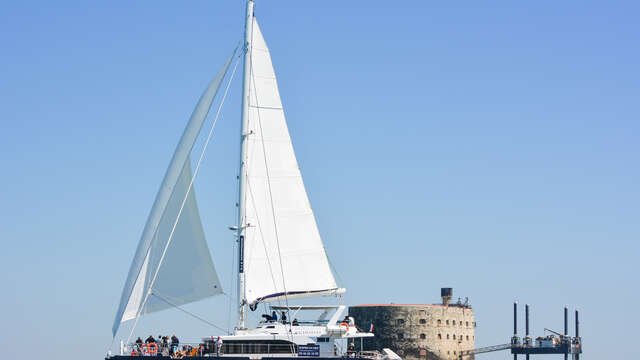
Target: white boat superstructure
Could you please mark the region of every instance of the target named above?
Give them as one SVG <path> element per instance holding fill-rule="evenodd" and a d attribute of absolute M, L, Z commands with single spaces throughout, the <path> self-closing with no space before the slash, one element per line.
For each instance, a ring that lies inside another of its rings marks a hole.
<path fill-rule="evenodd" d="M 344 340 L 374 336 L 357 329 L 352 318 L 344 317 L 345 305 L 301 306 L 292 303 L 296 299 L 323 296 L 341 296 L 346 290 L 338 286 L 330 266 L 300 172 L 287 125 L 269 49 L 254 14 L 254 1 L 247 1 L 243 46 L 238 57 L 236 49 L 202 95 L 179 141 L 149 215 L 125 284 L 113 327 L 114 339 L 122 322 L 134 321 L 127 344 L 141 315 L 182 305 L 222 293 L 222 288 L 204 235 L 193 186 L 205 150 L 220 112 L 220 107 L 199 158 L 192 168 L 191 153 L 212 105 L 227 77 L 227 84 L 219 106 L 223 105 L 241 56 L 243 60 L 239 179 L 236 226 L 232 226 L 238 251 L 237 286 L 238 321 L 233 334 L 221 336 L 225 346 L 225 356 L 240 356 L 261 357 L 266 353 L 294 356 L 341 356 L 346 350 L 337 345 Z M 275 303 L 270 309 L 286 315 L 289 321 L 275 321 L 267 315 L 265 321 L 252 328 L 248 326 L 248 312 Z M 299 311 L 320 311 L 319 317 L 311 322 L 297 321 Z M 210 351 L 213 345 L 210 337 L 202 340 Z"/>
<path fill-rule="evenodd" d="M 294 319 L 293 321 L 267 321 L 254 328 L 236 330 L 235 334 L 221 337 L 225 344 L 256 344 L 266 341 L 280 344 L 302 346 L 316 345 L 320 357 L 342 356 L 348 350 L 337 345 L 342 341 L 344 345 L 344 340 L 365 338 L 374 336 L 373 334 L 359 331 L 355 325 L 353 318 L 347 316 L 343 317 L 346 308 L 343 304 L 338 306 L 299 306 L 291 308 L 280 306 L 272 306 L 273 311 L 284 311 L 289 310 Z M 314 321 L 310 322 L 306 321 L 298 322 L 296 317 L 299 312 L 309 310 L 322 310 L 321 315 Z M 248 355 L 239 348 L 240 352 L 230 351 L 236 355 Z M 288 348 L 283 348 L 283 353 L 292 353 Z"/>

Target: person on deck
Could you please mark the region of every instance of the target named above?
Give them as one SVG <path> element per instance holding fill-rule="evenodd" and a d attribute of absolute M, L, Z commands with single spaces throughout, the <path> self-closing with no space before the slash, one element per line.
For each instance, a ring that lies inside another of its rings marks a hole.
<path fill-rule="evenodd" d="M 175 334 L 171 336 L 170 350 L 170 354 L 172 355 L 178 350 L 179 346 L 179 340 Z"/>
<path fill-rule="evenodd" d="M 299 319 L 295 318 L 292 323 L 292 326 L 297 326 L 299 325 L 298 320 Z"/>
<path fill-rule="evenodd" d="M 283 324 L 286 324 L 287 320 L 287 319 L 285 311 L 281 311 L 281 320 Z"/>
<path fill-rule="evenodd" d="M 145 341 L 145 343 L 149 344 L 152 343 L 156 343 L 156 341 L 151 334 Z"/>
<path fill-rule="evenodd" d="M 275 311 L 272 311 L 271 320 L 277 322 L 278 319 L 277 315 Z"/>
<path fill-rule="evenodd" d="M 135 342 L 135 348 L 137 353 L 140 353 L 141 351 L 142 346 L 143 342 L 141 338 L 139 337 L 138 337 Z"/>
<path fill-rule="evenodd" d="M 355 357 L 356 352 L 355 349 L 355 344 L 352 342 L 351 342 L 348 347 L 348 349 L 347 353 L 348 357 Z"/>
<path fill-rule="evenodd" d="M 163 336 L 161 339 L 160 353 L 163 355 L 168 355 L 169 353 L 169 347 L 168 340 L 168 336 Z"/>
<path fill-rule="evenodd" d="M 223 344 L 223 341 L 220 336 L 218 336 L 215 343 L 216 347 L 216 356 L 219 357 L 220 357 L 221 352 Z"/>

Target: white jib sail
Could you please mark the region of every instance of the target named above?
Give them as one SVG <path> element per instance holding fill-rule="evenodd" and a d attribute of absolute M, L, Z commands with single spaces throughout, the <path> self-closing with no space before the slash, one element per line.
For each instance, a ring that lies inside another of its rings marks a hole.
<path fill-rule="evenodd" d="M 338 291 L 305 189 L 288 130 L 269 51 L 257 22 L 254 18 L 251 42 L 251 67 L 249 97 L 247 163 L 247 180 L 245 198 L 245 285 L 246 299 L 249 304 L 282 298 L 286 294 L 291 297 L 326 295 Z"/>
<path fill-rule="evenodd" d="M 137 280 L 129 302 L 123 314 L 122 321 L 133 319 L 137 316 L 185 304 L 218 294 L 222 291 L 210 254 L 202 227 L 195 196 L 195 189 L 191 188 L 165 256 L 161 265 L 159 262 L 192 178 L 192 173 L 189 158 L 187 161 L 168 203 L 157 230 L 154 241 L 156 245 L 149 249 Z M 143 302 L 155 271 L 159 271 L 150 296 L 141 310 Z"/>
<path fill-rule="evenodd" d="M 189 155 L 191 151 L 235 53 L 235 50 L 200 98 L 177 146 L 153 205 L 142 235 L 124 287 L 112 330 L 114 337 L 121 322 L 136 318 L 140 315 L 199 300 L 222 292 L 204 235 L 195 198 L 195 191 L 193 186 L 185 200 L 192 177 Z M 184 200 L 184 206 L 177 223 L 176 221 Z M 170 234 L 175 223 L 175 230 L 170 240 Z M 163 261 L 162 256 L 166 247 L 166 251 Z"/>

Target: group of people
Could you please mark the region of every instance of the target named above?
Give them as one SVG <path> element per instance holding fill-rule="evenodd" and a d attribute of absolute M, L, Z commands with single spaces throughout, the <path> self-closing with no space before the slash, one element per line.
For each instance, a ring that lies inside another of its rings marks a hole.
<path fill-rule="evenodd" d="M 272 311 L 271 315 L 267 314 L 263 314 L 261 318 L 264 318 L 266 322 L 278 322 L 278 316 L 276 312 L 277 311 Z M 287 318 L 286 313 L 285 311 L 281 311 L 280 322 L 283 324 L 287 324 Z M 298 326 L 299 324 L 297 319 L 294 319 L 291 323 L 292 326 Z"/>
<path fill-rule="evenodd" d="M 175 334 L 170 337 L 159 335 L 157 339 L 150 335 L 144 342 L 139 336 L 135 342 L 132 350 L 131 355 L 152 356 L 156 355 L 169 356 L 173 357 L 180 352 L 179 348 L 180 342 L 177 336 Z"/>
<path fill-rule="evenodd" d="M 221 356 L 223 341 L 221 337 L 212 337 L 211 342 L 213 349 L 208 348 L 209 342 L 202 343 L 195 347 L 187 344 L 180 346 L 180 342 L 175 333 L 171 338 L 159 335 L 157 339 L 150 335 L 144 342 L 139 336 L 135 342 L 131 354 L 133 356 L 169 356 L 173 358 L 178 359 L 185 357 L 201 356 L 205 353 L 215 352 L 217 356 Z"/>

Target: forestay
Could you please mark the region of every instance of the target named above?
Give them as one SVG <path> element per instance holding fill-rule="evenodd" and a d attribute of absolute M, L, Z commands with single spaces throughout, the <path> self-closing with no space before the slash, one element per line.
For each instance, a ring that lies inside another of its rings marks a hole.
<path fill-rule="evenodd" d="M 250 41 L 250 78 L 248 120 L 246 134 L 248 143 L 246 157 L 245 221 L 245 299 L 250 305 L 262 301 L 271 301 L 282 298 L 285 294 L 290 297 L 297 297 L 332 294 L 338 291 L 305 189 L 288 130 L 269 51 L 256 20 L 253 18 L 253 31 Z"/>
<path fill-rule="evenodd" d="M 222 292 L 205 238 L 197 206 L 192 180 L 190 154 L 210 108 L 223 80 L 235 53 L 234 52 L 211 82 L 201 97 L 187 125 L 177 146 L 151 210 L 130 269 L 123 291 L 112 329 L 114 337 L 121 322 L 139 317 L 140 315 L 196 301 Z"/>

